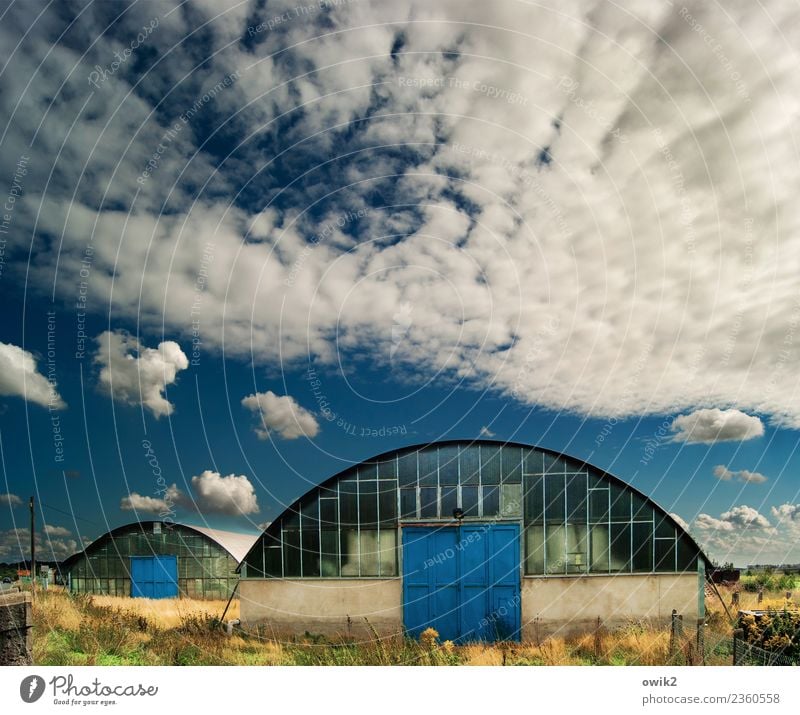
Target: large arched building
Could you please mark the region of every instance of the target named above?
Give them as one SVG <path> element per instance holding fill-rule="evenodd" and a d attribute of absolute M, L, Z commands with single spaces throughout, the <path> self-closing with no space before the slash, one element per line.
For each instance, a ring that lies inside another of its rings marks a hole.
<path fill-rule="evenodd" d="M 269 525 L 242 562 L 240 588 L 241 619 L 244 627 L 265 626 L 275 634 L 313 632 L 327 634 L 406 633 L 414 637 L 430 625 L 442 638 L 457 641 L 537 638 L 551 633 L 569 633 L 594 627 L 598 618 L 609 628 L 631 620 L 666 621 L 674 609 L 687 619 L 703 617 L 706 558 L 696 543 L 670 515 L 643 494 L 612 475 L 576 459 L 536 447 L 488 441 L 439 442 L 386 453 L 341 472 L 301 497 Z"/>
<path fill-rule="evenodd" d="M 236 569 L 257 536 L 160 521 L 145 521 L 128 524 L 114 529 L 95 540 L 83 551 L 75 554 L 61 564 L 62 577 L 71 592 L 154 598 L 188 597 L 206 599 L 229 598 L 238 580 Z"/>

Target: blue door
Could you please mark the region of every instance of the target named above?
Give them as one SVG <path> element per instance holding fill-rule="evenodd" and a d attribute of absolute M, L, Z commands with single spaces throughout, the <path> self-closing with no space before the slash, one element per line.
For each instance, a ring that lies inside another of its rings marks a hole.
<path fill-rule="evenodd" d="M 166 598 L 173 598 L 178 596 L 177 568 L 177 555 L 160 555 L 158 556 L 131 556 L 131 596 L 157 599 Z"/>
<path fill-rule="evenodd" d="M 435 628 L 442 640 L 471 641 L 520 640 L 520 563 L 519 526 L 515 524 L 471 524 L 458 526 L 426 527 L 403 526 L 403 580 L 404 626 L 409 635 L 415 638 L 428 627 Z"/>

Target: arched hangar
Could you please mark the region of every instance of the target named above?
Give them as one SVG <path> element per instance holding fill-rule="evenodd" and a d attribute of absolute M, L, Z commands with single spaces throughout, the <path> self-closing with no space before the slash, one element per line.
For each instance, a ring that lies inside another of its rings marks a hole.
<path fill-rule="evenodd" d="M 154 598 L 187 597 L 205 599 L 220 599 L 229 597 L 238 580 L 236 569 L 257 536 L 160 521 L 142 521 L 125 525 L 112 530 L 92 542 L 84 551 L 75 554 L 61 564 L 62 577 L 71 592 Z"/>
<path fill-rule="evenodd" d="M 568 633 L 592 628 L 599 617 L 608 628 L 633 619 L 663 623 L 674 609 L 687 618 L 703 617 L 706 557 L 692 538 L 663 508 L 622 480 L 579 460 L 538 447 L 489 441 L 450 441 L 411 447 L 383 454 L 343 471 L 308 492 L 273 521 L 253 545 L 240 566 L 240 607 L 243 626 L 267 625 L 273 633 L 367 634 L 372 630 L 416 636 L 427 627 L 434 627 L 442 638 L 457 641 L 537 638 L 548 633 Z"/>

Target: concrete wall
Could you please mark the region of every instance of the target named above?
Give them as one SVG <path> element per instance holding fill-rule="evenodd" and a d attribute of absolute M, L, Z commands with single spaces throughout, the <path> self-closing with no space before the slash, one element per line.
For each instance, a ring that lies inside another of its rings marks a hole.
<path fill-rule="evenodd" d="M 335 636 L 371 637 L 372 633 L 367 621 L 381 634 L 402 633 L 402 600 L 400 579 L 365 579 L 280 580 L 276 579 L 242 579 L 239 586 L 240 619 L 244 628 L 260 627 L 278 636 L 311 633 Z"/>
<path fill-rule="evenodd" d="M 535 641 L 549 635 L 571 636 L 594 629 L 598 616 L 606 628 L 614 629 L 632 621 L 643 621 L 653 624 L 665 624 L 669 622 L 673 608 L 683 615 L 685 623 L 693 623 L 698 617 L 698 577 L 696 573 L 683 574 L 606 576 L 524 578 L 522 586 L 522 611 L 523 639 Z"/>
<path fill-rule="evenodd" d="M 673 609 L 684 616 L 685 623 L 692 623 L 698 616 L 698 576 L 694 573 L 686 574 L 523 578 L 521 595 L 521 620 L 523 627 L 523 640 L 535 641 L 552 634 L 569 636 L 594 630 L 598 616 L 606 628 L 614 629 L 632 621 L 643 621 L 654 624 L 668 624 Z M 313 580 L 243 579 L 239 586 L 241 621 L 245 628 L 259 627 L 276 636 L 301 635 L 305 632 L 369 638 L 372 634 L 365 618 L 381 634 L 402 633 L 402 592 L 400 579 L 329 579 Z"/>
<path fill-rule="evenodd" d="M 32 665 L 32 606 L 30 593 L 24 592 L 0 593 L 0 665 Z"/>

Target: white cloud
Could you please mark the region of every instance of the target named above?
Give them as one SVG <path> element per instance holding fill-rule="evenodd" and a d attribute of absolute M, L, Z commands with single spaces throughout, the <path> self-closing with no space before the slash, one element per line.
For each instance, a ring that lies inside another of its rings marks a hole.
<path fill-rule="evenodd" d="M 61 561 L 75 553 L 78 549 L 78 543 L 75 539 L 54 537 L 46 534 L 37 533 L 35 537 L 37 561 Z M 23 528 L 0 531 L 0 560 L 9 561 L 16 561 L 29 558 L 30 554 L 30 535 L 28 530 Z"/>
<path fill-rule="evenodd" d="M 685 415 L 680 415 L 673 420 L 670 429 L 674 433 L 673 440 L 678 442 L 710 444 L 725 441 L 743 441 L 762 436 L 764 432 L 763 424 L 757 416 L 748 415 L 737 409 L 729 409 L 725 410 L 704 408 Z"/>
<path fill-rule="evenodd" d="M 495 436 L 496 436 L 494 432 L 490 430 L 488 426 L 482 426 L 479 432 L 479 436 L 482 437 L 486 437 L 491 438 Z"/>
<path fill-rule="evenodd" d="M 334 370 L 360 355 L 374 364 L 412 362 L 420 374 L 494 390 L 526 403 L 599 416 L 674 414 L 710 404 L 734 406 L 800 428 L 797 363 L 800 358 L 795 256 L 800 255 L 800 174 L 794 122 L 800 83 L 794 49 L 783 33 L 798 25 L 798 7 L 778 0 L 742 5 L 732 14 L 717 3 L 688 2 L 692 22 L 667 3 L 573 3 L 556 11 L 542 4 L 408 1 L 400 15 L 390 3 L 342 3 L 225 47 L 226 38 L 247 35 L 247 27 L 292 7 L 289 0 L 264 9 L 198 9 L 208 19 L 209 65 L 192 74 L 197 57 L 181 41 L 188 29 L 184 13 L 173 13 L 146 42 L 158 52 L 170 49 L 170 63 L 133 92 L 135 62 L 131 59 L 90 98 L 85 81 L 94 64 L 107 65 L 125 33 L 134 37 L 150 11 L 137 5 L 110 35 L 97 32 L 100 17 L 85 12 L 69 32 L 98 39 L 82 58 L 84 42 L 54 42 L 65 28 L 61 15 L 17 2 L 4 19 L 0 41 L 16 47 L 21 27 L 32 28 L 9 63 L 0 107 L 10 119 L 0 158 L 12 167 L 36 130 L 41 156 L 67 156 L 50 179 L 46 162 L 31 163 L 9 248 L 18 249 L 35 224 L 60 241 L 37 243 L 29 280 L 56 288 L 72 303 L 86 241 L 92 241 L 91 306 L 188 335 L 202 246 L 215 243 L 202 310 L 203 346 L 264 365 L 312 359 Z M 242 77 L 202 108 L 210 127 L 230 120 L 240 136 L 259 133 L 218 168 L 215 154 L 199 148 L 190 125 L 171 141 L 145 184 L 136 181 L 168 129 L 162 118 L 184 112 L 209 85 L 236 69 Z M 272 170 L 255 177 L 251 168 L 273 151 L 276 135 L 295 176 L 312 167 L 311 180 L 282 190 L 272 216 L 261 213 L 277 194 Z M 342 210 L 370 207 L 380 195 L 388 206 L 341 230 Z M 396 306 L 409 304 L 413 320 L 399 345 L 391 340 Z M 232 205 L 230 198 L 251 178 L 250 194 L 265 200 Z M 442 80 L 428 90 L 400 80 L 416 76 Z M 310 241 L 328 223 L 335 228 L 318 244 Z M 342 159 L 327 167 L 318 160 L 334 152 Z M 402 36 L 403 52 L 390 56 L 391 46 Z M 530 70 L 531 47 L 536 48 L 536 73 Z M 169 107 L 151 112 L 168 93 Z M 242 241 L 251 225 L 258 241 Z M 328 204 L 313 202 L 332 191 Z M 314 220 L 301 213 L 313 204 Z"/>
<path fill-rule="evenodd" d="M 174 483 L 164 493 L 164 497 L 154 497 L 133 492 L 122 498 L 120 502 L 120 509 L 124 511 L 134 511 L 164 516 L 172 513 L 176 507 L 186 507 L 192 503 Z"/>
<path fill-rule="evenodd" d="M 21 506 L 23 503 L 22 499 L 18 496 L 9 492 L 4 494 L 0 494 L 0 504 L 5 504 L 10 507 L 14 507 Z"/>
<path fill-rule="evenodd" d="M 107 389 L 113 398 L 131 404 L 140 404 L 147 408 L 157 417 L 172 414 L 174 407 L 163 395 L 168 385 L 175 383 L 178 372 L 189 367 L 188 359 L 176 342 L 170 341 L 161 342 L 156 349 L 145 347 L 133 336 L 121 331 L 105 331 L 95 339 L 99 347 L 94 361 L 101 367 L 99 376 L 100 384 Z"/>
<path fill-rule="evenodd" d="M 259 512 L 259 508 L 253 485 L 246 476 L 231 474 L 223 477 L 217 472 L 207 470 L 192 478 L 191 482 L 198 510 L 202 513 L 215 513 L 233 515 L 245 515 Z"/>
<path fill-rule="evenodd" d="M 63 537 L 67 537 L 71 535 L 71 531 L 65 527 L 46 524 L 44 527 L 44 533 L 48 536 Z"/>
<path fill-rule="evenodd" d="M 286 439 L 295 439 L 301 437 L 313 438 L 319 432 L 319 425 L 314 415 L 299 405 L 290 395 L 278 396 L 270 390 L 265 393 L 254 393 L 242 399 L 241 404 L 252 412 L 260 416 L 261 425 L 253 428 L 259 439 L 267 440 L 273 432 Z"/>
<path fill-rule="evenodd" d="M 716 465 L 713 470 L 714 476 L 723 481 L 730 481 L 732 480 L 747 483 L 765 483 L 768 479 L 766 476 L 760 473 L 747 470 L 739 470 L 733 471 L 722 465 Z"/>
<path fill-rule="evenodd" d="M 28 401 L 53 409 L 66 409 L 66 404 L 58 393 L 55 381 L 52 381 L 37 371 L 36 359 L 32 353 L 14 345 L 0 342 L 0 395 L 22 397 Z"/>

